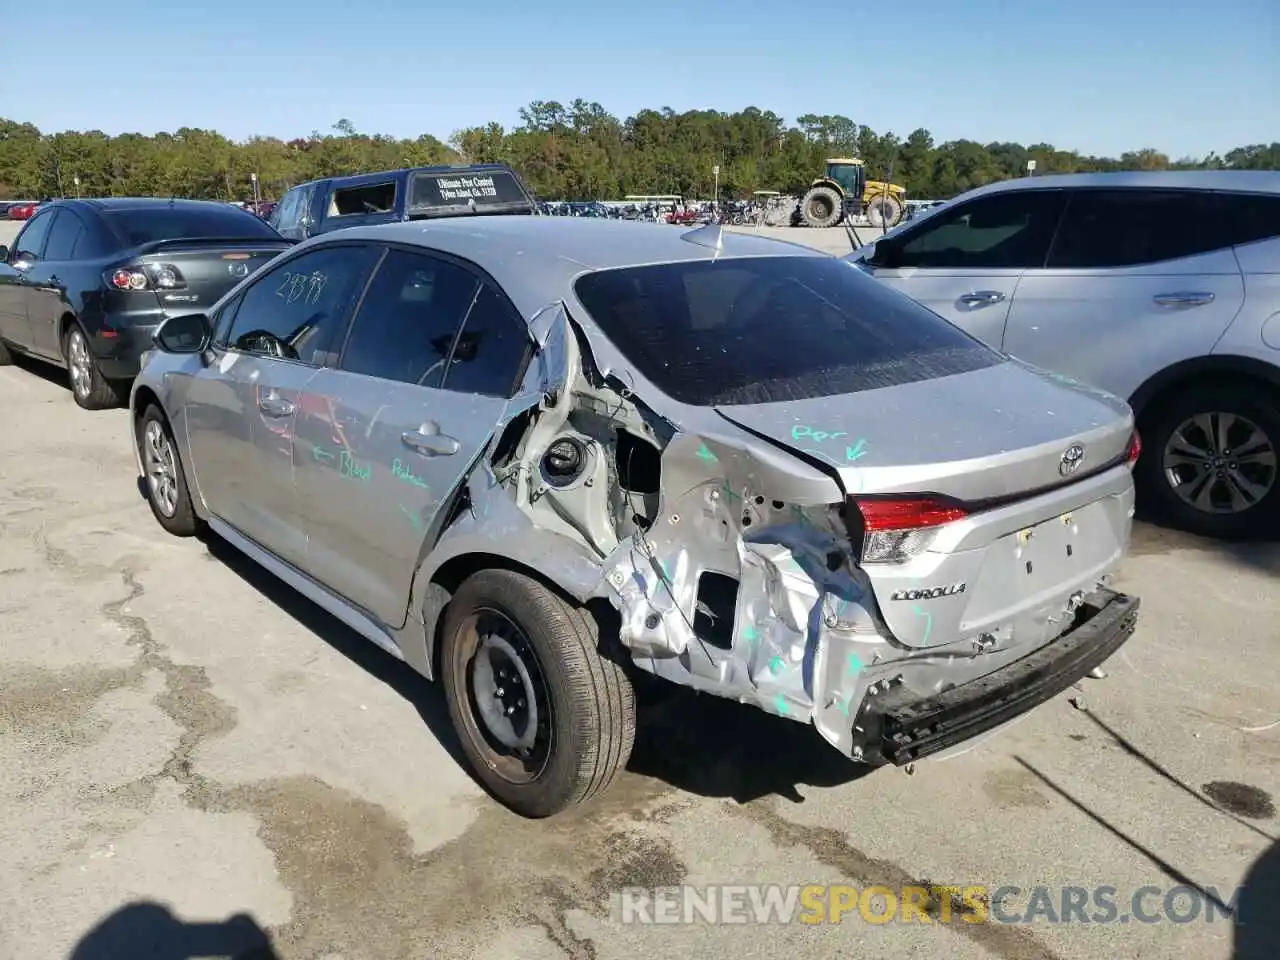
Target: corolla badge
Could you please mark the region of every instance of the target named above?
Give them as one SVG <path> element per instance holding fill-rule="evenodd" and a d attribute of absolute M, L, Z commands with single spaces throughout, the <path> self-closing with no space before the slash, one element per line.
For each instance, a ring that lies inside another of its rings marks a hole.
<path fill-rule="evenodd" d="M 1064 477 L 1069 476 L 1078 470 L 1085 457 L 1085 450 L 1083 445 L 1076 443 L 1068 447 L 1063 453 L 1060 459 L 1059 468 L 1060 475 Z"/>
<path fill-rule="evenodd" d="M 229 263 L 227 268 L 229 273 L 237 279 L 246 277 L 249 272 L 248 264 L 243 262 Z"/>

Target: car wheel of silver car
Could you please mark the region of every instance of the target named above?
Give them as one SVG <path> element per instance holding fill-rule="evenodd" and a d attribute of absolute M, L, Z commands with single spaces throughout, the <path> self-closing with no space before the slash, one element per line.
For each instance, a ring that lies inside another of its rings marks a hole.
<path fill-rule="evenodd" d="M 78 324 L 72 323 L 65 334 L 63 346 L 73 397 L 79 406 L 88 410 L 100 410 L 119 406 L 122 400 L 120 388 L 101 374 L 97 363 L 91 352 L 84 332 Z"/>
<path fill-rule="evenodd" d="M 1144 453 L 1137 466 L 1141 497 L 1147 497 L 1162 517 L 1189 531 L 1212 537 L 1232 539 L 1270 533 L 1280 521 L 1280 406 L 1257 387 L 1227 386 L 1192 390 L 1161 400 L 1143 433 Z"/>
<path fill-rule="evenodd" d="M 162 411 L 156 405 L 149 405 L 136 425 L 136 440 L 142 465 L 148 503 L 155 518 L 169 532 L 177 536 L 191 536 L 198 532 L 200 524 L 193 510 L 181 460 L 168 423 Z"/>
<path fill-rule="evenodd" d="M 442 639 L 441 672 L 451 718 L 475 775 L 488 791 L 514 811 L 528 817 L 546 817 L 572 807 L 606 788 L 629 760 L 635 737 L 635 694 L 623 667 L 601 654 L 598 625 L 589 612 L 570 603 L 532 578 L 513 571 L 493 569 L 478 572 L 462 583 L 447 607 Z"/>

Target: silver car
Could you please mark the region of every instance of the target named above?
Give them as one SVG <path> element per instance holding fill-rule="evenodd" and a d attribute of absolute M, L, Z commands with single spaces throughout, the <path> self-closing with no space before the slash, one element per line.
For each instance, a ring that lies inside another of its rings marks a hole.
<path fill-rule="evenodd" d="M 809 725 L 852 760 L 904 765 L 990 729 L 1064 689 L 1105 659 L 1133 632 L 1139 602 L 1106 587 L 1129 542 L 1138 439 L 1123 401 L 1012 361 L 838 259 L 797 245 L 728 233 L 599 220 L 497 216 L 341 230 L 298 244 L 202 314 L 166 321 L 131 397 L 137 458 L 156 520 L 177 536 L 209 529 L 428 679 L 439 676 L 463 747 L 483 785 L 528 817 L 554 814 L 602 789 L 627 761 L 634 741 L 636 669 Z"/>
<path fill-rule="evenodd" d="M 855 253 L 848 259 L 999 350 L 1112 392 L 1130 401 L 1148 449 L 1135 471 L 1140 507 L 1186 529 L 1222 538 L 1280 530 L 1280 171 L 1196 171 L 1066 175 L 1025 178 L 972 190 Z"/>

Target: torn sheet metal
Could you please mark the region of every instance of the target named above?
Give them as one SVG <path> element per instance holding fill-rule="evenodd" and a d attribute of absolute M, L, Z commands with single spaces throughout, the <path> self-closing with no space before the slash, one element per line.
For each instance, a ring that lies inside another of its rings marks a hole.
<path fill-rule="evenodd" d="M 848 666 L 878 660 L 888 645 L 876 628 L 869 586 L 847 561 L 848 541 L 837 512 L 839 489 L 824 476 L 797 476 L 794 460 L 786 464 L 786 475 L 716 440 L 677 434 L 664 453 L 662 511 L 650 530 L 621 544 L 605 565 L 610 597 L 622 617 L 621 637 L 641 667 L 676 682 L 758 706 L 771 713 L 808 723 L 830 714 L 818 727 L 848 753 L 851 739 L 846 711 L 861 701 L 868 678 Z M 733 619 L 727 643 L 713 644 L 697 623 L 709 624 L 717 614 L 699 603 L 699 579 L 714 573 L 737 580 L 734 608 L 717 612 Z M 813 502 L 806 504 L 779 499 L 781 488 L 792 494 L 802 490 Z"/>

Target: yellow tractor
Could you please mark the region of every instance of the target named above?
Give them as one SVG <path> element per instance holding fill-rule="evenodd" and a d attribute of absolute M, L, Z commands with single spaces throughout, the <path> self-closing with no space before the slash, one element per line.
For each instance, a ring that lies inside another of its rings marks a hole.
<path fill-rule="evenodd" d="M 825 175 L 815 180 L 800 202 L 797 220 L 811 227 L 829 227 L 839 224 L 847 217 L 865 216 L 874 227 L 892 228 L 901 221 L 905 211 L 906 191 L 903 186 L 879 181 L 867 181 L 864 162 L 858 159 L 836 158 L 827 160 Z"/>

